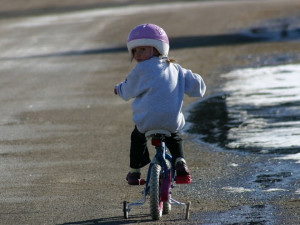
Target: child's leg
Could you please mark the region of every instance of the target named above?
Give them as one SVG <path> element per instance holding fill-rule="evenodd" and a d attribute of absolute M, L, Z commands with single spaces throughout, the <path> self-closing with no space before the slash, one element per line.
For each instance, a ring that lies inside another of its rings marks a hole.
<path fill-rule="evenodd" d="M 165 140 L 166 145 L 170 152 L 172 156 L 172 160 L 173 166 L 175 166 L 176 160 L 182 158 L 180 159 L 184 159 L 183 141 L 184 140 L 180 137 L 179 133 L 172 133 L 172 136 L 170 137 L 166 137 Z"/>
<path fill-rule="evenodd" d="M 172 156 L 173 164 L 175 166 L 176 172 L 176 183 L 190 183 L 191 181 L 190 171 L 189 170 L 184 159 L 183 142 L 182 138 L 180 137 L 178 133 L 172 133 L 172 136 L 165 139 L 165 142 Z"/>
<path fill-rule="evenodd" d="M 144 166 L 150 162 L 149 151 L 148 153 L 147 143 L 147 139 L 146 139 L 144 134 L 139 132 L 135 126 L 135 128 L 131 134 L 131 138 L 130 159 L 130 166 L 131 168 L 129 172 L 126 177 L 126 179 L 130 185 L 137 185 L 141 184 L 141 181 L 140 176 L 141 178 L 140 168 Z"/>
<path fill-rule="evenodd" d="M 133 169 L 138 169 L 143 167 L 149 163 L 150 163 L 151 160 L 150 159 L 148 150 L 147 145 L 147 140 L 145 136 L 145 134 L 139 132 L 135 126 L 135 128 L 131 135 L 131 139 L 130 158 L 130 167 Z"/>

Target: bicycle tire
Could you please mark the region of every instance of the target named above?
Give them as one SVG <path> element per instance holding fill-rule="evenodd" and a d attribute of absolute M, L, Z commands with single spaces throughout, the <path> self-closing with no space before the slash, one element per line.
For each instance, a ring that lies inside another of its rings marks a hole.
<path fill-rule="evenodd" d="M 150 214 L 153 220 L 159 220 L 162 215 L 162 211 L 163 205 L 161 201 L 160 200 L 160 178 L 161 166 L 157 164 L 154 164 L 152 167 L 151 171 L 150 180 Z"/>
<path fill-rule="evenodd" d="M 125 200 L 123 203 L 123 210 L 124 218 L 127 219 L 128 219 L 128 211 L 127 206 L 128 208 L 127 203 Z"/>

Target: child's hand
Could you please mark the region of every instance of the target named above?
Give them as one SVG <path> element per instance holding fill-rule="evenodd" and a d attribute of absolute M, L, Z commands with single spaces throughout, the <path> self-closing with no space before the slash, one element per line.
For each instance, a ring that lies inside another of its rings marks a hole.
<path fill-rule="evenodd" d="M 117 95 L 118 94 L 116 88 L 114 88 L 114 94 Z"/>

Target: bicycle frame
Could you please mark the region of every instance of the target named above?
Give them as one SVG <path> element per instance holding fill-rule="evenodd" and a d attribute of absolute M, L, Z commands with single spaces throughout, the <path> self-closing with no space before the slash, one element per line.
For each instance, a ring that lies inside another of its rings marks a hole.
<path fill-rule="evenodd" d="M 159 164 L 163 169 L 164 174 L 166 178 L 169 178 L 169 172 L 168 174 L 169 169 L 166 162 L 166 159 L 170 161 L 171 163 L 172 158 L 173 157 L 166 152 L 167 150 L 166 146 L 164 142 L 163 143 L 162 141 L 161 146 L 157 146 L 155 147 L 156 151 L 156 154 L 150 164 L 147 175 L 146 186 L 148 184 L 151 173 L 152 166 L 155 164 Z M 172 178 L 174 181 L 174 171 L 172 167 L 172 165 L 170 169 L 172 173 Z"/>
<path fill-rule="evenodd" d="M 146 181 L 145 186 L 142 192 L 143 197 L 135 202 L 129 203 L 125 201 L 123 203 L 123 209 L 125 218 L 128 218 L 128 214 L 133 206 L 137 206 L 145 204 L 146 200 L 146 196 L 149 195 L 150 188 L 149 184 L 151 173 L 152 168 L 155 163 L 161 166 L 163 173 L 163 180 L 161 190 L 163 193 L 161 197 L 163 202 L 168 202 L 168 204 L 174 204 L 183 206 L 186 213 L 186 220 L 189 216 L 189 210 L 190 202 L 186 204 L 178 201 L 172 198 L 170 194 L 170 190 L 175 187 L 174 182 L 175 184 L 175 171 L 172 164 L 172 156 L 167 153 L 167 148 L 165 143 L 163 139 L 170 134 L 169 132 L 156 130 L 151 132 L 153 133 L 147 135 L 151 138 L 152 144 L 156 150 L 156 154 L 152 160 L 148 169 Z M 167 161 L 169 161 L 171 165 L 168 168 Z"/>
<path fill-rule="evenodd" d="M 151 174 L 151 170 L 154 164 L 158 162 L 159 165 L 161 165 L 164 171 L 165 176 L 169 177 L 167 164 L 166 163 L 166 158 L 170 160 L 173 158 L 168 154 L 166 152 L 166 147 L 164 141 L 163 143 L 162 141 L 161 146 L 155 146 L 156 152 L 156 153 L 150 164 L 148 169 L 145 187 L 143 191 L 142 190 L 143 197 L 135 202 L 129 203 L 127 206 L 129 211 L 131 210 L 129 209 L 133 206 L 143 205 L 146 201 L 146 197 L 149 193 L 149 183 Z M 173 175 L 174 173 L 172 169 L 172 171 L 172 176 L 175 176 Z M 171 179 L 174 180 L 174 177 Z"/>

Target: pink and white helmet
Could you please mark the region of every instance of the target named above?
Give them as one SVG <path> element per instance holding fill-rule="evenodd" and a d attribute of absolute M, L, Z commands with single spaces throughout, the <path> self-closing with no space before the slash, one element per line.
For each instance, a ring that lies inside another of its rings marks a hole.
<path fill-rule="evenodd" d="M 127 42 L 127 46 L 129 53 L 132 58 L 132 49 L 136 47 L 143 46 L 151 46 L 156 48 L 163 57 L 167 57 L 169 52 L 169 42 L 168 37 L 165 31 L 160 27 L 154 24 L 141 24 L 132 29 L 128 36 Z"/>

